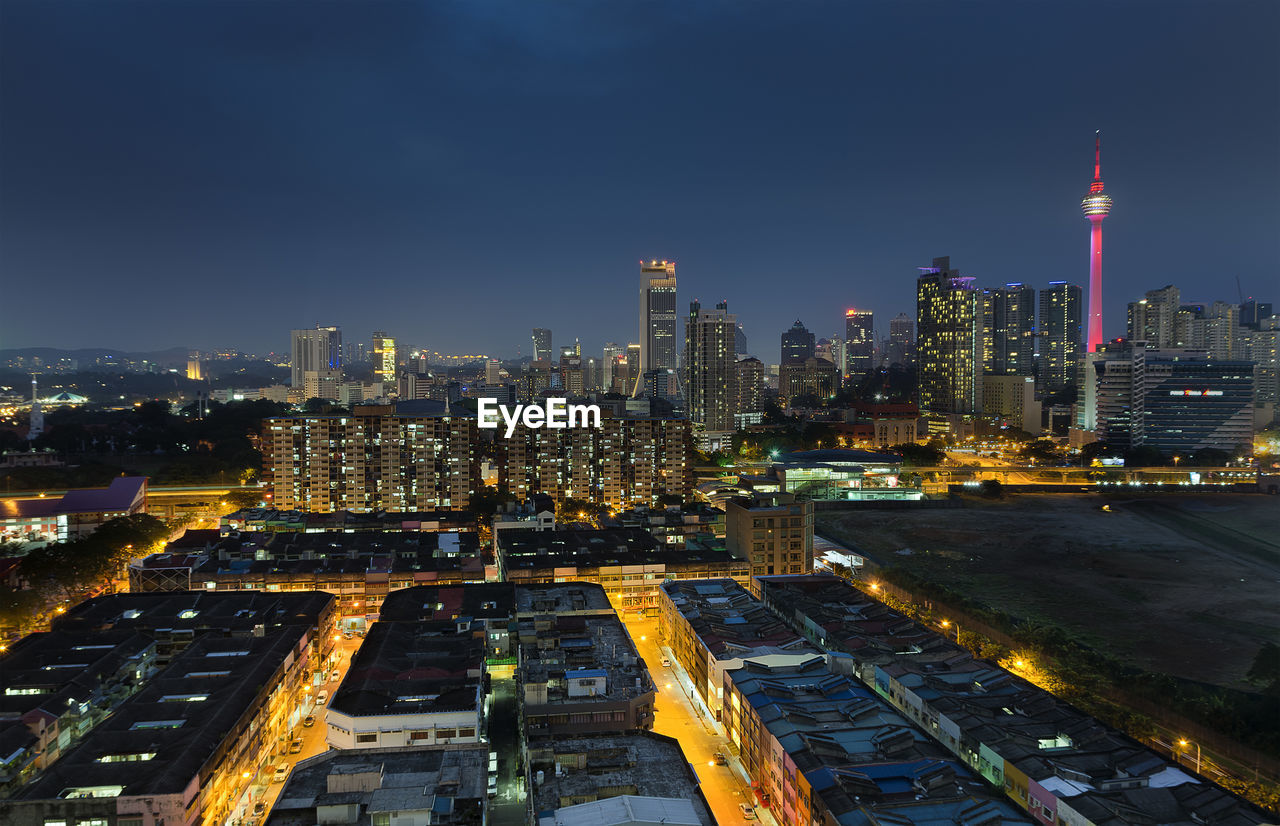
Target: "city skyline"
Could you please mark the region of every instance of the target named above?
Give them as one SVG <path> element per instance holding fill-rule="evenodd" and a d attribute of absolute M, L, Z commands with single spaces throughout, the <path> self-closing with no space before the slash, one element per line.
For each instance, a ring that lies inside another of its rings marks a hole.
<path fill-rule="evenodd" d="M 1278 131 L 1277 56 L 1265 43 L 1280 14 L 1269 4 L 1204 4 L 1164 8 L 1157 23 L 1139 3 L 1067 9 L 994 4 L 978 15 L 945 7 L 758 8 L 736 17 L 722 7 L 614 6 L 562 12 L 555 21 L 519 8 L 333 4 L 300 16 L 295 5 L 158 4 L 69 6 L 15 2 L 0 9 L 5 138 L 0 231 L 7 294 L 30 306 L 52 282 L 83 298 L 61 309 L 57 326 L 34 312 L 7 322 L 0 347 L 213 348 L 283 351 L 283 331 L 331 322 L 362 340 L 377 329 L 431 350 L 527 356 L 532 325 L 581 338 L 587 352 L 633 337 L 636 258 L 675 260 L 682 278 L 677 302 L 731 300 L 758 355 L 798 316 L 821 338 L 839 333 L 846 307 L 867 308 L 885 321 L 913 307 L 916 267 L 949 254 L 984 286 L 1062 281 L 1087 287 L 1088 265 L 1077 204 L 1095 129 L 1108 134 L 1108 183 L 1122 207 L 1109 222 L 1103 336 L 1123 335 L 1125 305 L 1164 283 L 1179 283 L 1191 301 L 1235 300 L 1236 275 L 1245 295 L 1271 299 L 1255 264 L 1280 255 L 1280 164 L 1268 137 Z M 917 48 L 931 39 L 956 44 L 944 71 Z M 280 324 L 241 321 L 245 304 L 275 305 Z M 1189 181 L 1212 181 L 1216 209 L 1207 214 Z M 396 300 L 356 301 L 373 286 Z M 1034 50 L 1022 44 L 1027 26 L 1041 32 Z M 1082 40 L 1091 43 L 1087 66 L 1076 58 Z"/>

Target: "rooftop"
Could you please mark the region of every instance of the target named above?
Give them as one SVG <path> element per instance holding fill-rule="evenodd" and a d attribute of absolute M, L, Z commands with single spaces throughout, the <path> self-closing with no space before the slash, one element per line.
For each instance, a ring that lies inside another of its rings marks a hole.
<path fill-rule="evenodd" d="M 572 616 L 536 617 L 520 621 L 519 632 L 522 653 L 521 680 L 526 688 L 545 683 L 547 687 L 547 704 L 618 700 L 631 698 L 654 690 L 653 682 L 622 623 L 614 614 L 595 616 Z M 598 683 L 597 678 L 604 678 L 603 690 L 587 695 L 573 685 L 573 680 L 589 680 Z"/>
<path fill-rule="evenodd" d="M 485 653 L 485 639 L 472 635 L 469 629 L 463 633 L 446 633 L 418 622 L 380 621 L 372 625 L 363 643 L 354 655 L 345 678 L 328 704 L 331 710 L 354 716 L 366 716 L 382 714 L 416 714 L 475 709 L 480 699 Z"/>
<path fill-rule="evenodd" d="M 516 588 L 517 611 L 520 615 L 537 614 L 551 614 L 562 615 L 572 613 L 592 612 L 613 613 L 613 608 L 602 586 L 595 583 L 575 582 L 571 583 L 539 585 L 521 585 Z"/>
<path fill-rule="evenodd" d="M 701 579 L 663 582 L 661 590 L 689 624 L 704 646 L 719 659 L 731 659 L 763 653 L 821 653 L 782 621 L 732 579 Z"/>
<path fill-rule="evenodd" d="M 273 630 L 260 637 L 229 638 L 208 634 L 198 637 L 165 668 L 19 795 L 23 799 L 66 797 L 70 789 L 100 788 L 107 797 L 181 793 L 207 765 L 255 699 L 273 689 L 273 675 L 297 649 L 308 629 L 297 625 Z"/>
<path fill-rule="evenodd" d="M 54 630 L 91 631 L 114 629 L 136 630 L 149 633 L 162 629 L 216 630 L 249 633 L 257 626 L 304 625 L 315 627 L 334 602 L 333 595 L 314 591 L 289 593 L 233 592 L 209 593 L 193 591 L 126 593 L 102 596 L 79 603 L 54 622 Z"/>
<path fill-rule="evenodd" d="M 378 749 L 353 751 L 331 750 L 298 763 L 272 809 L 266 826 L 311 826 L 317 822 L 316 806 L 346 803 L 359 804 L 359 816 L 351 826 L 371 826 L 371 813 L 391 811 L 408 812 L 425 810 L 432 812 L 432 824 L 481 824 L 486 791 L 488 745 L 471 748 L 428 749 L 416 748 Z"/>
<path fill-rule="evenodd" d="M 85 513 L 128 511 L 145 499 L 147 477 L 117 477 L 105 488 L 81 489 L 68 490 L 62 497 L 52 498 L 19 499 L 9 498 L 0 499 L 0 519 L 26 519 Z"/>
<path fill-rule="evenodd" d="M 535 775 L 534 807 L 540 819 L 557 809 L 597 799 L 600 789 L 630 789 L 630 795 L 685 800 L 693 805 L 699 824 L 710 826 L 715 823 L 698 786 L 697 780 L 678 742 L 674 739 L 646 732 L 641 734 L 564 738 L 530 749 L 530 763 Z M 539 785 L 536 781 L 537 771 L 543 772 L 543 782 Z M 581 820 L 564 821 L 575 824 Z"/>

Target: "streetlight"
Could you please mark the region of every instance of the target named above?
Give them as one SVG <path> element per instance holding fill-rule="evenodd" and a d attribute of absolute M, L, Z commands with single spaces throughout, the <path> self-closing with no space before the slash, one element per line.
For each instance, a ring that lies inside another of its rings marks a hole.
<path fill-rule="evenodd" d="M 1201 774 L 1201 746 L 1197 741 L 1196 746 L 1196 773 Z M 1179 739 L 1178 743 L 1181 747 L 1186 748 L 1191 744 L 1185 739 Z"/>

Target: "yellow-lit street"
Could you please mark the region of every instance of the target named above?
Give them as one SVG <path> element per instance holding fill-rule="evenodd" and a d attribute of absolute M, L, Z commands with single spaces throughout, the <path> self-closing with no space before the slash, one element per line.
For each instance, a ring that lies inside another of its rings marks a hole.
<path fill-rule="evenodd" d="M 325 716 L 327 705 L 315 705 L 310 712 L 314 717 L 314 724 L 308 727 L 299 722 L 284 745 L 285 753 L 276 755 L 273 766 L 288 765 L 290 773 L 298 762 L 327 751 Z M 262 774 L 260 782 L 252 785 L 242 800 L 243 818 L 240 822 L 241 826 L 263 823 L 288 779 L 274 780 L 274 768 L 268 767 Z M 327 692 L 330 701 L 348 670 L 353 655 L 363 640 L 361 636 L 354 635 L 349 639 L 340 636 L 335 650 L 339 655 L 329 681 L 322 683 L 312 695 L 322 690 Z M 296 753 L 287 752 L 295 740 L 302 740 L 302 748 Z M 259 803 L 264 805 L 255 816 L 254 811 Z"/>
<path fill-rule="evenodd" d="M 703 791 L 719 824 L 735 824 L 750 822 L 775 823 L 767 809 L 758 805 L 751 792 L 749 780 L 737 758 L 736 750 L 710 715 L 678 664 L 662 645 L 656 618 L 639 616 L 635 611 L 618 612 L 657 685 L 654 731 L 678 740 L 687 758 L 700 778 Z M 752 817 L 746 818 L 740 807 L 745 803 L 752 808 Z M 724 755 L 726 765 L 716 765 L 716 753 Z M 661 665 L 665 656 L 672 663 L 669 667 Z"/>

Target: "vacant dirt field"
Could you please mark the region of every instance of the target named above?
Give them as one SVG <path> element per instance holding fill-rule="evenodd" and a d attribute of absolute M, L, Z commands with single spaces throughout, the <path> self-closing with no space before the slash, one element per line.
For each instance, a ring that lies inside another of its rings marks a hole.
<path fill-rule="evenodd" d="M 959 589 L 1015 615 L 1049 621 L 1081 636 L 1082 641 L 1153 670 L 1223 685 L 1239 684 L 1263 641 L 1280 642 L 1280 497 L 1238 494 L 1173 494 L 1154 496 L 1111 494 L 1018 494 L 996 502 L 967 498 L 965 509 L 819 512 L 815 532 L 860 549 L 880 565 L 905 565 L 918 574 Z"/>

